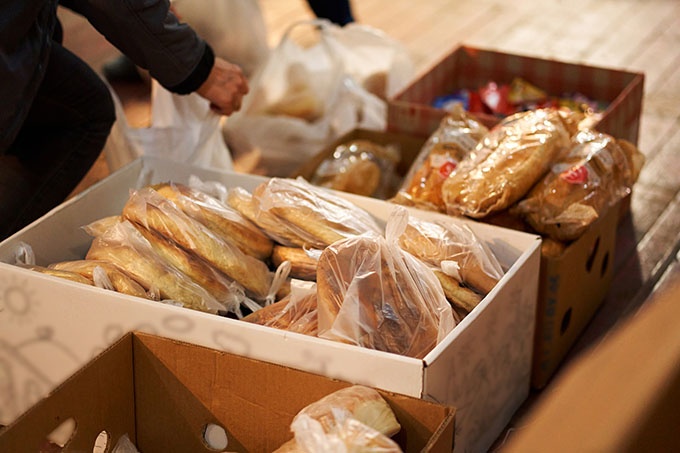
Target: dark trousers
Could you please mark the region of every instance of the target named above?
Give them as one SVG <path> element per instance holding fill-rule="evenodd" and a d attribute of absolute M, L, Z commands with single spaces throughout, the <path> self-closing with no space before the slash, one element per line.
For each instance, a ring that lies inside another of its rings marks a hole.
<path fill-rule="evenodd" d="M 335 1 L 337 0 L 307 0 L 308 4 L 316 16 L 316 17 L 326 19 L 338 25 L 343 26 L 354 21 L 349 0 Z"/>
<path fill-rule="evenodd" d="M 83 61 L 54 41 L 44 79 L 20 132 L 12 146 L 0 158 L 0 241 L 44 214 L 64 200 L 83 178 L 101 153 L 115 118 L 114 106 L 109 90 L 95 72 Z"/>

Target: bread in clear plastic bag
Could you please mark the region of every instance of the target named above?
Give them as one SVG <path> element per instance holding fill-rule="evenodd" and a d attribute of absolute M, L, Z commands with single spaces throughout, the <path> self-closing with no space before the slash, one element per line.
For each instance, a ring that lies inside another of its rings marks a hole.
<path fill-rule="evenodd" d="M 349 237 L 331 244 L 321 254 L 317 273 L 319 337 L 416 358 L 422 358 L 453 329 L 456 323 L 452 309 L 443 292 L 441 285 L 430 268 L 398 245 L 398 240 L 407 224 L 408 215 L 404 207 L 397 207 L 388 222 L 386 236 L 367 234 Z"/>
<path fill-rule="evenodd" d="M 568 150 L 572 131 L 570 129 L 571 124 L 566 114 L 556 109 L 538 109 L 519 113 L 507 117 L 489 131 L 466 160 L 460 164 L 460 169 L 445 180 L 442 186 L 442 197 L 449 214 L 481 218 L 493 213 L 506 209 L 525 196 L 531 187 L 542 178 L 549 169 L 551 164 Z"/>
<path fill-rule="evenodd" d="M 247 219 L 239 212 L 224 203 L 202 191 L 180 183 L 168 182 L 152 186 L 157 192 L 174 203 L 185 213 L 201 223 L 223 240 L 234 244 L 244 253 L 262 260 L 266 260 L 271 255 L 273 243 L 259 228 Z"/>
<path fill-rule="evenodd" d="M 318 329 L 316 294 L 316 285 L 312 282 L 305 282 L 292 280 L 290 293 L 281 299 L 256 311 L 241 320 L 278 329 L 316 336 Z"/>
<path fill-rule="evenodd" d="M 249 295 L 259 300 L 264 300 L 269 294 L 273 278 L 273 274 L 264 261 L 245 254 L 236 246 L 224 241 L 199 222 L 186 215 L 173 203 L 148 186 L 132 192 L 122 212 L 123 217 L 169 240 L 207 262 L 232 280 L 243 286 Z"/>
<path fill-rule="evenodd" d="M 379 233 L 381 229 L 373 217 L 366 211 L 326 189 L 315 186 L 303 179 L 272 178 L 262 183 L 253 191 L 251 200 L 241 191 L 231 191 L 229 198 L 230 204 L 243 213 L 272 237 L 276 237 L 278 242 L 284 245 L 321 249 L 339 239 L 367 232 Z"/>
<path fill-rule="evenodd" d="M 379 392 L 372 388 L 361 385 L 353 385 L 334 392 L 306 406 L 297 413 L 290 427 L 296 437 L 279 448 L 276 452 L 357 451 L 395 452 L 401 451 L 397 444 L 389 438 L 400 431 L 401 427 L 392 409 Z"/>
<path fill-rule="evenodd" d="M 468 226 L 454 218 L 445 220 L 429 221 L 411 216 L 404 232 L 399 239 L 399 243 L 402 248 L 431 266 L 439 280 L 449 301 L 466 312 L 470 311 L 489 293 L 502 277 L 503 271 L 499 261 L 486 244 L 482 242 Z"/>
<path fill-rule="evenodd" d="M 396 171 L 396 167 L 400 160 L 400 153 L 397 145 L 388 144 L 382 145 L 367 139 L 358 139 L 339 144 L 330 156 L 323 160 L 316 169 L 310 179 L 311 183 L 319 186 L 364 196 L 385 199 L 393 193 L 399 178 Z"/>
<path fill-rule="evenodd" d="M 150 299 L 152 298 L 142 286 L 122 269 L 114 264 L 110 262 L 102 260 L 74 260 L 53 263 L 47 266 L 52 269 L 68 271 L 77 273 L 93 281 L 96 286 L 101 287 L 125 294 Z"/>
<path fill-rule="evenodd" d="M 589 129 L 581 131 L 574 136 L 569 152 L 562 158 L 553 163 L 550 170 L 541 181 L 534 186 L 524 199 L 520 201 L 514 209 L 538 232 L 558 241 L 571 241 L 576 239 L 605 212 L 620 200 L 630 193 L 644 162 L 644 155 L 631 143 Z"/>
<path fill-rule="evenodd" d="M 225 308 L 209 292 L 181 272 L 164 261 L 154 250 L 151 245 L 139 232 L 131 222 L 124 220 L 108 229 L 105 233 L 94 238 L 86 255 L 87 260 L 102 260 L 111 262 L 123 269 L 144 287 L 146 291 L 159 291 L 159 298 L 163 300 L 173 300 L 188 308 L 211 313 L 217 313 Z"/>
<path fill-rule="evenodd" d="M 445 212 L 445 205 L 442 198 L 441 189 L 443 183 L 457 168 L 460 162 L 467 158 L 488 131 L 487 127 L 478 121 L 471 115 L 463 110 L 461 104 L 457 104 L 441 121 L 438 127 L 427 140 L 416 157 L 403 181 L 401 186 L 395 197 L 390 201 L 399 204 L 437 211 Z"/>

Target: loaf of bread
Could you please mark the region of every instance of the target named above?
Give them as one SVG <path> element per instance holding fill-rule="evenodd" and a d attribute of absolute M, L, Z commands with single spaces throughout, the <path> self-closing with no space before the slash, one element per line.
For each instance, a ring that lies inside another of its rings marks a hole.
<path fill-rule="evenodd" d="M 445 180 L 442 186 L 442 195 L 448 214 L 463 215 L 475 218 L 482 218 L 492 213 L 504 210 L 525 196 L 531 187 L 543 177 L 553 163 L 568 150 L 570 142 L 570 132 L 561 112 L 555 109 L 540 109 L 518 113 L 507 117 L 492 129 L 482 140 L 468 159 L 460 164 L 461 169 Z"/>
<path fill-rule="evenodd" d="M 631 143 L 591 130 L 583 130 L 574 136 L 572 144 L 568 153 L 552 165 L 551 169 L 542 179 L 516 207 L 517 212 L 537 231 L 557 241 L 572 241 L 579 237 L 604 213 L 630 192 L 644 161 L 644 155 Z"/>
<path fill-rule="evenodd" d="M 446 220 L 430 221 L 411 216 L 404 232 L 399 239 L 400 247 L 429 264 L 441 269 L 443 262 L 454 262 L 457 272 L 451 275 L 457 280 L 474 289 L 482 295 L 487 295 L 502 277 L 503 271 L 499 261 L 490 249 L 476 235 L 467 225 L 454 219 Z"/>
<path fill-rule="evenodd" d="M 134 224 L 138 231 L 149 243 L 158 256 L 166 262 L 183 273 L 194 282 L 203 288 L 220 303 L 224 306 L 224 311 L 239 314 L 241 303 L 245 303 L 245 288 L 215 269 L 211 264 L 179 246 L 174 242 L 154 231 L 148 229 L 141 225 Z"/>
<path fill-rule="evenodd" d="M 259 200 L 246 190 L 240 187 L 236 187 L 229 190 L 227 196 L 227 201 L 230 206 L 259 227 L 266 235 L 279 244 L 290 247 L 300 247 L 304 246 L 304 241 L 284 223 L 271 213 L 260 208 Z"/>
<path fill-rule="evenodd" d="M 316 286 L 300 288 L 298 285 L 292 285 L 291 292 L 286 296 L 280 300 L 264 307 L 243 318 L 244 321 L 288 331 L 300 333 L 316 337 L 318 330 L 317 311 Z"/>
<path fill-rule="evenodd" d="M 455 325 L 452 310 L 437 279 L 426 265 L 397 246 L 390 245 L 382 236 L 372 235 L 348 237 L 329 246 L 321 253 L 317 273 L 317 294 L 319 337 L 417 358 L 423 358 Z"/>
<path fill-rule="evenodd" d="M 301 178 L 294 179 L 282 178 L 272 178 L 257 187 L 253 192 L 253 196 L 259 200 L 260 210 L 268 212 L 277 218 L 304 241 L 303 245 L 311 248 L 322 249 L 329 244 L 346 237 L 369 232 L 378 234 L 382 231 L 375 220 L 369 213 L 352 203 L 325 189 L 315 186 Z"/>
<path fill-rule="evenodd" d="M 101 260 L 110 262 L 121 268 L 145 288 L 147 293 L 158 294 L 159 299 L 176 301 L 186 307 L 206 312 L 217 313 L 225 308 L 202 287 L 161 258 L 133 224 L 126 220 L 119 223 L 101 235 L 94 238 L 86 255 L 86 260 Z"/>
<path fill-rule="evenodd" d="M 400 158 L 397 148 L 391 145 L 382 145 L 368 139 L 356 139 L 341 144 L 336 147 L 333 153 L 321 162 L 310 179 L 311 184 L 359 195 L 384 199 L 391 195 L 396 188 L 397 179 L 396 166 L 399 162 Z"/>
<path fill-rule="evenodd" d="M 48 267 L 55 270 L 74 272 L 81 275 L 90 281 L 94 282 L 96 286 L 105 287 L 111 285 L 110 289 L 121 293 L 144 298 L 149 298 L 148 294 L 142 286 L 123 270 L 119 267 L 110 262 L 101 260 L 75 260 L 71 261 L 64 261 L 50 264 Z M 103 272 L 103 277 L 108 281 L 99 283 L 99 272 Z"/>
<path fill-rule="evenodd" d="M 428 139 L 416 157 L 403 181 L 402 186 L 392 201 L 398 204 L 445 212 L 445 206 L 442 196 L 442 184 L 450 175 L 456 171 L 460 162 L 467 158 L 488 131 L 486 127 L 463 109 L 459 104 L 455 104 L 454 109 L 442 119 L 438 128 Z"/>
<path fill-rule="evenodd" d="M 184 249 L 193 253 L 210 264 L 231 279 L 243 286 L 251 296 L 261 301 L 268 295 L 271 285 L 273 276 L 266 263 L 252 256 L 246 255 L 237 247 L 222 240 L 199 222 L 188 216 L 178 209 L 174 203 L 163 197 L 154 190 L 148 187 L 132 192 L 122 212 L 125 218 L 172 241 Z"/>
<path fill-rule="evenodd" d="M 324 444 L 324 439 L 317 438 L 325 434 L 333 437 L 333 441 L 339 441 L 349 447 L 347 451 L 364 451 L 397 452 L 402 450 L 389 438 L 401 430 L 401 426 L 387 401 L 374 389 L 360 385 L 354 385 L 334 392 L 308 405 L 297 414 L 291 425 L 295 438 L 282 446 L 276 453 L 306 451 L 296 440 L 303 440 L 302 445 L 307 445 L 304 440 L 310 440 L 308 436 L 314 433 L 314 428 L 318 427 L 321 431 L 315 433 L 317 437 L 316 451 L 324 451 L 330 444 Z"/>
<path fill-rule="evenodd" d="M 94 282 L 92 280 L 85 277 L 75 272 L 64 270 L 55 269 L 45 266 L 36 265 L 30 264 L 17 264 L 17 266 L 37 272 L 71 281 L 74 282 L 87 285 L 94 286 Z"/>
<path fill-rule="evenodd" d="M 157 192 L 177 205 L 183 212 L 201 223 L 223 240 L 236 246 L 244 253 L 265 261 L 271 254 L 273 245 L 272 240 L 268 237 L 254 224 L 246 218 L 238 211 L 201 191 L 180 183 L 161 183 L 152 187 Z"/>

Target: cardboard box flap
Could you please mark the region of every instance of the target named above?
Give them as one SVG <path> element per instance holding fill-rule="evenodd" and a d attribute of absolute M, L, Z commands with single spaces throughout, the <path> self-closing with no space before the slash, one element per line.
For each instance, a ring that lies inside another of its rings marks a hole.
<path fill-rule="evenodd" d="M 176 386 L 185 388 L 203 406 L 192 408 L 188 415 L 194 427 L 213 422 L 225 428 L 229 439 L 228 449 L 239 451 L 272 451 L 291 438 L 290 424 L 295 415 L 304 407 L 328 394 L 352 384 L 278 365 L 270 364 L 177 341 L 172 341 L 146 334 L 136 333 L 135 362 L 138 384 L 150 389 L 155 385 L 154 393 L 161 395 L 174 390 Z M 380 391 L 395 413 L 403 430 L 393 437 L 406 451 L 452 451 L 451 444 L 454 412 L 453 408 L 388 392 Z M 143 413 L 138 409 L 138 416 L 145 424 L 138 429 L 147 434 L 159 426 L 154 410 Z M 163 428 L 151 439 L 139 439 L 143 450 L 144 441 L 163 442 Z M 176 411 L 182 407 L 179 403 L 185 398 L 181 395 L 173 399 L 177 404 Z M 141 401 L 140 408 L 151 407 L 150 401 Z M 181 449 L 177 451 L 195 451 L 190 449 Z M 173 410 L 169 406 L 163 410 Z"/>
<path fill-rule="evenodd" d="M 41 451 L 54 451 L 47 449 L 43 450 L 48 444 L 48 436 L 56 429 L 62 427 L 61 433 L 56 436 L 58 445 L 68 444 L 64 451 L 92 451 L 93 443 L 100 432 L 105 431 L 110 439 L 117 439 L 126 433 L 133 441 L 136 435 L 134 397 L 134 385 L 132 361 L 132 335 L 127 335 L 95 358 L 97 366 L 85 366 L 0 432 L 0 452 Z"/>

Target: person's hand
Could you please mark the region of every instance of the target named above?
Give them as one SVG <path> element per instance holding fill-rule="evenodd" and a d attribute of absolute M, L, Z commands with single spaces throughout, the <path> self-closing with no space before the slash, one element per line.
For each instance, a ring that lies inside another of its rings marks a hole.
<path fill-rule="evenodd" d="M 210 101 L 210 108 L 218 114 L 229 115 L 240 109 L 243 96 L 247 93 L 249 89 L 247 80 L 239 66 L 228 62 L 222 58 L 216 57 L 214 65 L 207 79 L 196 91 L 201 96 Z"/>

